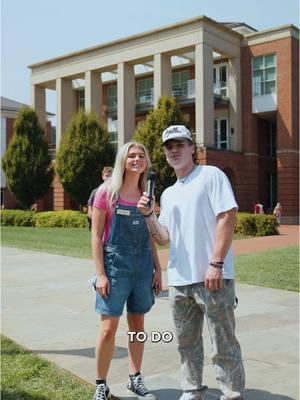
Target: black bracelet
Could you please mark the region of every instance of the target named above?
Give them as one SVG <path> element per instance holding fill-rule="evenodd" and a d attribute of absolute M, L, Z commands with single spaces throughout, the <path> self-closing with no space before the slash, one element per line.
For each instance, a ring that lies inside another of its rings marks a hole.
<path fill-rule="evenodd" d="M 153 213 L 154 211 L 153 210 L 148 214 L 143 216 L 146 218 L 150 217 Z"/>
<path fill-rule="evenodd" d="M 224 264 L 223 262 L 210 262 L 210 263 L 209 265 L 214 267 L 218 269 L 222 269 Z"/>

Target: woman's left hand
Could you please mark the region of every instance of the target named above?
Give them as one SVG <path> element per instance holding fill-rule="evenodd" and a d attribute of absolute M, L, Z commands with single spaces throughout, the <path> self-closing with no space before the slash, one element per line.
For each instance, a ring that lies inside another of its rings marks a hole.
<path fill-rule="evenodd" d="M 154 289 L 156 295 L 158 295 L 162 289 L 162 276 L 160 268 L 159 270 L 155 270 L 152 281 L 152 286 Z"/>

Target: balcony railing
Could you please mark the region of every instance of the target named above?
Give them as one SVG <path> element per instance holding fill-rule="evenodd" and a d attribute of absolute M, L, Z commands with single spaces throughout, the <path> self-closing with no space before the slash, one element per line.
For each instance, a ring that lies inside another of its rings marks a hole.
<path fill-rule="evenodd" d="M 117 97 L 110 97 L 112 98 L 108 98 L 107 101 L 107 107 L 110 108 L 116 108 L 117 106 Z"/>
<path fill-rule="evenodd" d="M 177 98 L 184 99 L 195 99 L 195 79 L 189 79 L 186 83 L 179 85 L 173 86 L 172 91 L 172 95 Z M 137 94 L 136 104 L 140 106 L 145 105 L 154 105 L 154 88 L 149 89 L 149 90 L 141 92 Z M 213 86 L 213 93 L 219 95 L 227 97 L 227 83 L 222 81 L 217 80 Z M 117 98 L 108 98 L 107 103 L 107 108 L 117 108 Z"/>
<path fill-rule="evenodd" d="M 173 87 L 172 94 L 173 96 L 182 98 L 191 99 L 195 98 L 195 79 L 190 79 L 192 80 L 189 80 L 184 84 Z M 217 81 L 214 83 L 213 88 L 213 93 L 227 97 L 227 83 L 222 81 Z"/>
<path fill-rule="evenodd" d="M 154 105 L 154 88 L 150 88 L 152 89 L 138 93 L 137 98 L 137 104 L 140 105 L 145 104 Z"/>
<path fill-rule="evenodd" d="M 228 97 L 227 94 L 227 82 L 222 81 L 218 80 L 217 79 L 214 83 L 213 88 L 214 95 L 215 94 L 223 96 Z"/>

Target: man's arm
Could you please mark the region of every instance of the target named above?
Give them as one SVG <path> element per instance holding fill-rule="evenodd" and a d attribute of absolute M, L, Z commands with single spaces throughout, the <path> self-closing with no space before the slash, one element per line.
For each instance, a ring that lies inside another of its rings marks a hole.
<path fill-rule="evenodd" d="M 211 262 L 223 262 L 232 242 L 236 220 L 236 208 L 231 209 L 231 210 L 221 213 L 217 216 L 217 226 L 215 240 L 215 245 L 213 250 Z M 209 265 L 205 277 L 205 287 L 213 291 L 220 289 L 222 286 L 223 273 L 221 269 Z"/>
<path fill-rule="evenodd" d="M 152 237 L 155 242 L 161 245 L 166 245 L 169 241 L 169 233 L 166 227 L 160 224 L 153 210 L 154 202 L 153 200 L 151 208 L 147 207 L 149 199 L 146 192 L 145 192 L 138 202 L 137 207 L 139 210 L 145 217 L 149 231 Z"/>

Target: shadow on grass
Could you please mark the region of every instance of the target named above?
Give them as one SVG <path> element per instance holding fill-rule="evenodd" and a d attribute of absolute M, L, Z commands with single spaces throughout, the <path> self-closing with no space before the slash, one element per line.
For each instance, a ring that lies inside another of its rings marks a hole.
<path fill-rule="evenodd" d="M 48 397 L 42 396 L 29 394 L 23 391 L 21 391 L 14 389 L 1 389 L 1 400 L 52 400 Z"/>

